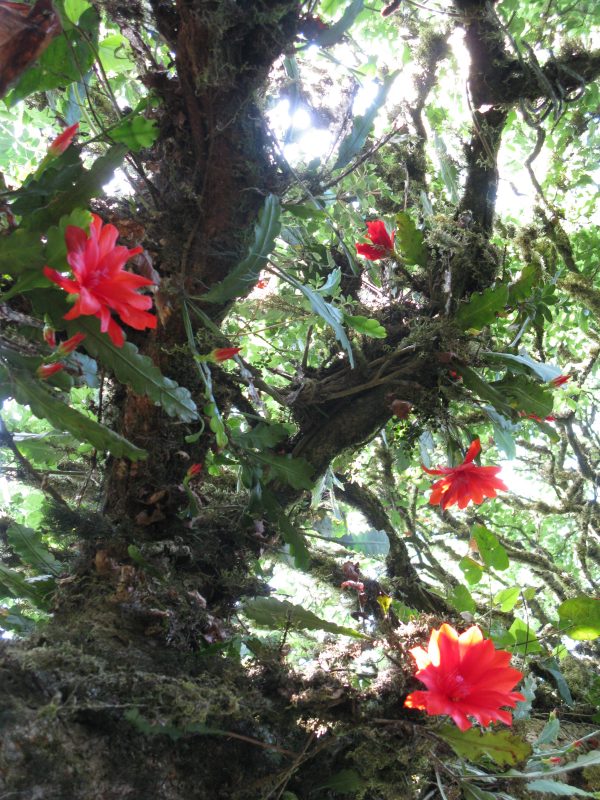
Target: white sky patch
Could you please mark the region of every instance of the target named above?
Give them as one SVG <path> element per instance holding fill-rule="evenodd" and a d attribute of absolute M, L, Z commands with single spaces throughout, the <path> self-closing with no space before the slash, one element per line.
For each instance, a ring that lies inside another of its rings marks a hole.
<path fill-rule="evenodd" d="M 101 188 L 110 197 L 122 197 L 131 196 L 134 194 L 134 190 L 122 169 L 117 168 L 111 180 Z"/>

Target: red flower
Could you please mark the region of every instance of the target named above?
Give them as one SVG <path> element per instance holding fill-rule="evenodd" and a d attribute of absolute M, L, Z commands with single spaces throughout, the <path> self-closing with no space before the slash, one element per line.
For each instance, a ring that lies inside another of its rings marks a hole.
<path fill-rule="evenodd" d="M 496 498 L 496 490 L 507 490 L 506 485 L 497 477 L 500 467 L 492 466 L 480 467 L 472 463 L 481 450 L 480 440 L 476 439 L 471 444 L 462 464 L 456 467 L 432 469 L 421 466 L 430 475 L 445 475 L 442 479 L 433 484 L 429 503 L 433 505 L 440 504 L 443 509 L 456 503 L 460 509 L 465 508 L 471 501 L 475 504 L 481 504 L 485 497 Z"/>
<path fill-rule="evenodd" d="M 63 153 L 70 145 L 79 127 L 79 123 L 78 122 L 73 125 L 65 129 L 60 135 L 55 138 L 48 148 L 48 153 L 54 156 L 57 156 Z"/>
<path fill-rule="evenodd" d="M 152 280 L 124 271 L 123 266 L 133 256 L 142 252 L 143 248 L 139 247 L 132 249 L 116 245 L 119 231 L 111 224 L 103 226 L 102 220 L 94 214 L 89 237 L 83 229 L 75 226 L 67 226 L 65 236 L 68 251 L 67 260 L 75 276 L 72 280 L 46 266 L 43 271 L 45 276 L 69 293 L 79 295 L 76 304 L 63 318 L 70 320 L 82 315 L 92 315 L 101 319 L 101 332 L 107 332 L 115 346 L 122 347 L 124 343 L 123 331 L 110 314 L 112 310 L 127 324 L 136 329 L 156 328 L 157 318 L 145 310 L 153 306 L 150 296 L 138 294 L 137 289 L 154 284 Z"/>
<path fill-rule="evenodd" d="M 202 463 L 193 463 L 188 469 L 186 473 L 186 478 L 191 478 L 200 473 L 202 469 Z"/>
<path fill-rule="evenodd" d="M 572 376 L 570 375 L 561 375 L 549 381 L 552 386 L 556 388 L 562 386 L 570 380 Z"/>
<path fill-rule="evenodd" d="M 496 651 L 491 640 L 484 639 L 479 627 L 473 626 L 460 635 L 449 624 L 442 624 L 439 630 L 432 630 L 427 652 L 421 647 L 414 648 L 410 651 L 418 666 L 416 677 L 424 683 L 428 691 L 418 690 L 406 697 L 405 706 L 426 711 L 428 715 L 449 715 L 461 730 L 468 730 L 472 725 L 467 716 L 473 717 L 484 727 L 496 720 L 508 725 L 513 724 L 510 712 L 500 710 L 502 706 L 515 707 L 517 701 L 526 700 L 522 694 L 511 691 L 523 676 L 521 672 L 508 666 L 512 655 L 505 651 Z"/>
<path fill-rule="evenodd" d="M 228 347 L 226 348 L 218 348 L 212 351 L 210 355 L 211 359 L 216 362 L 219 363 L 232 358 L 240 352 L 242 348 L 240 347 Z"/>
<path fill-rule="evenodd" d="M 373 261 L 394 255 L 394 245 L 393 240 L 394 234 L 390 237 L 387 231 L 385 223 L 381 220 L 366 222 L 368 231 L 367 236 L 373 244 L 356 243 L 356 248 L 357 252 L 369 260 Z"/>
<path fill-rule="evenodd" d="M 54 363 L 52 364 L 42 364 L 37 368 L 36 373 L 39 378 L 44 380 L 49 378 L 54 374 L 64 369 L 65 364 L 59 363 Z"/>

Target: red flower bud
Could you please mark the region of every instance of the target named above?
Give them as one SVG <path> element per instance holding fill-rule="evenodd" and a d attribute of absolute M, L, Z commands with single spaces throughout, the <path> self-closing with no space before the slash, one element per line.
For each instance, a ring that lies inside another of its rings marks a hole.
<path fill-rule="evenodd" d="M 86 335 L 82 333 L 77 333 L 64 342 L 60 344 L 57 350 L 57 354 L 61 356 L 67 355 L 73 352 L 86 337 Z"/>
<path fill-rule="evenodd" d="M 193 463 L 188 469 L 186 473 L 186 478 L 191 478 L 200 473 L 202 469 L 202 463 Z"/>
<path fill-rule="evenodd" d="M 556 388 L 562 386 L 570 380 L 572 376 L 570 375 L 562 375 L 558 376 L 550 381 L 549 382 L 552 386 Z"/>
<path fill-rule="evenodd" d="M 48 148 L 48 152 L 52 155 L 57 156 L 63 153 L 70 145 L 79 127 L 79 123 L 78 122 L 73 125 L 65 129 L 60 135 L 55 138 Z"/>
<path fill-rule="evenodd" d="M 43 337 L 46 343 L 52 348 L 56 347 L 56 340 L 55 331 L 50 325 L 45 325 L 43 331 Z"/>
<path fill-rule="evenodd" d="M 52 364 L 42 364 L 37 368 L 36 373 L 39 378 L 44 380 L 50 377 L 54 374 L 64 369 L 64 364 L 60 363 L 54 363 Z"/>
<path fill-rule="evenodd" d="M 224 348 L 218 348 L 212 351 L 210 355 L 212 360 L 219 363 L 232 358 L 240 352 L 242 348 L 238 347 L 228 347 Z"/>

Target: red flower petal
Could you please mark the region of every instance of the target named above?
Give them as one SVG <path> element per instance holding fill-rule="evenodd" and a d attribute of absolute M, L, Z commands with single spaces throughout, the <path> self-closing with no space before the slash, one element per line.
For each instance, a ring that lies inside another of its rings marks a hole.
<path fill-rule="evenodd" d="M 481 504 L 485 498 L 495 498 L 498 490 L 505 491 L 509 489 L 497 475 L 501 468 L 494 466 L 481 467 L 472 463 L 481 450 L 480 440 L 476 439 L 472 442 L 462 463 L 456 467 L 429 469 L 423 466 L 423 470 L 432 475 L 444 475 L 442 479 L 433 484 L 429 502 L 432 505 L 440 504 L 443 509 L 455 504 L 461 509 L 466 508 L 470 502 Z"/>
<path fill-rule="evenodd" d="M 521 672 L 508 666 L 510 654 L 504 651 L 496 651 L 491 641 L 484 639 L 480 630 L 475 625 L 460 635 L 448 624 L 443 624 L 439 630 L 432 630 L 427 651 L 420 647 L 414 648 L 410 651 L 419 669 L 415 676 L 426 685 L 428 691 L 415 691 L 406 698 L 405 706 L 426 711 L 430 715 L 450 715 L 461 731 L 470 728 L 472 724 L 468 717 L 475 719 L 485 727 L 495 720 L 511 725 L 513 716 L 501 706 L 514 708 L 517 702 L 524 699 L 520 693 L 511 691 L 523 676 Z"/>
<path fill-rule="evenodd" d="M 394 255 L 393 235 L 392 238 L 387 231 L 385 224 L 382 220 L 367 221 L 367 238 L 371 240 L 372 244 L 356 243 L 356 249 L 358 253 L 368 259 L 373 261 Z"/>
<path fill-rule="evenodd" d="M 73 125 L 65 129 L 60 135 L 55 138 L 48 148 L 48 152 L 53 155 L 57 156 L 63 153 L 70 145 L 78 129 L 79 124 L 78 122 Z"/>

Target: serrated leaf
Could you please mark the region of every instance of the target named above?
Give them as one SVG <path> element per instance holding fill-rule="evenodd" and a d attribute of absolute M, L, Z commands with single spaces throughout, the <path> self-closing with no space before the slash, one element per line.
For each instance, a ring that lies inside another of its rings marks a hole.
<path fill-rule="evenodd" d="M 133 152 L 137 152 L 145 148 L 151 147 L 158 135 L 158 129 L 155 121 L 137 114 L 132 116 L 131 115 L 122 120 L 113 128 L 109 129 L 107 133 L 113 141 L 124 144 Z"/>
<path fill-rule="evenodd" d="M 512 372 L 519 374 L 527 374 L 532 373 L 543 382 L 548 382 L 561 375 L 561 369 L 556 366 L 543 363 L 535 360 L 525 352 L 521 351 L 518 355 L 508 353 L 488 352 L 484 354 L 485 361 L 493 367 L 498 364 L 503 364 Z"/>
<path fill-rule="evenodd" d="M 338 625 L 323 619 L 302 606 L 270 597 L 259 597 L 245 603 L 243 607 L 244 613 L 257 624 L 274 630 L 289 628 L 296 630 L 321 630 L 331 633 L 350 636 L 357 638 L 369 638 L 360 632 L 348 627 Z"/>
<path fill-rule="evenodd" d="M 508 404 L 505 397 L 494 386 L 483 379 L 471 368 L 461 364 L 460 371 L 464 386 L 475 393 L 478 397 L 491 403 L 494 409 L 500 414 L 507 417 L 514 413 L 514 409 Z"/>
<path fill-rule="evenodd" d="M 273 194 L 267 196 L 255 227 L 255 239 L 248 255 L 222 282 L 213 287 L 202 296 L 202 301 L 214 303 L 223 303 L 248 292 L 258 278 L 259 274 L 266 264 L 268 256 L 274 248 L 275 240 L 281 229 L 280 215 L 281 211 L 279 199 Z"/>
<path fill-rule="evenodd" d="M 535 692 L 537 685 L 536 677 L 528 673 L 525 677 L 518 691 L 526 698 L 524 701 L 518 701 L 513 712 L 513 720 L 515 721 L 529 718 L 531 715 L 532 705 L 535 698 Z"/>
<path fill-rule="evenodd" d="M 539 383 L 526 375 L 515 375 L 507 374 L 500 380 L 489 384 L 495 391 L 505 398 L 512 409 L 535 415 L 543 419 L 551 413 L 553 405 L 552 391 L 546 386 Z"/>
<path fill-rule="evenodd" d="M 498 592 L 493 599 L 494 604 L 499 605 L 502 612 L 507 613 L 513 609 L 519 600 L 520 594 L 520 587 L 509 587 Z"/>
<path fill-rule="evenodd" d="M 557 796 L 568 797 L 588 797 L 593 798 L 597 796 L 595 793 L 588 792 L 571 785 L 548 779 L 542 779 L 529 782 L 525 785 L 528 790 L 533 791 L 541 792 Z"/>
<path fill-rule="evenodd" d="M 477 727 L 464 731 L 450 725 L 444 725 L 438 733 L 453 749 L 458 755 L 476 763 L 488 757 L 500 766 L 508 765 L 513 766 L 527 758 L 532 752 L 531 746 L 515 734 L 505 730 L 496 732 L 481 732 Z"/>
<path fill-rule="evenodd" d="M 476 609 L 476 604 L 470 592 L 466 586 L 462 584 L 458 584 L 457 586 L 453 587 L 451 591 L 448 595 L 448 601 L 458 612 L 468 612 L 473 613 Z"/>
<path fill-rule="evenodd" d="M 580 596 L 566 600 L 558 606 L 559 624 L 562 632 L 572 639 L 580 641 L 589 641 L 600 637 L 600 599 L 586 596 Z"/>
<path fill-rule="evenodd" d="M 465 578 L 470 585 L 476 584 L 481 580 L 484 571 L 482 566 L 472 558 L 468 556 L 464 556 L 460 561 L 458 565 L 465 576 Z"/>
<path fill-rule="evenodd" d="M 531 294 L 532 290 L 537 284 L 541 276 L 541 272 L 540 268 L 532 264 L 528 264 L 522 270 L 519 279 L 509 285 L 509 296 L 508 301 L 511 306 L 516 304 L 528 298 Z"/>
<path fill-rule="evenodd" d="M 13 371 L 10 377 L 12 394 L 18 402 L 29 407 L 32 413 L 38 418 L 45 419 L 58 430 L 68 431 L 79 441 L 85 441 L 104 452 L 109 452 L 118 457 L 126 457 L 134 461 L 145 458 L 147 453 L 107 427 L 86 416 L 68 405 L 49 389 L 29 374 L 21 371 Z"/>
<path fill-rule="evenodd" d="M 476 540 L 479 552 L 485 565 L 492 568 L 502 571 L 508 568 L 509 562 L 506 552 L 495 535 L 483 526 L 477 524 L 473 526 L 472 535 Z"/>
<path fill-rule="evenodd" d="M 84 170 L 74 186 L 59 192 L 43 207 L 24 218 L 23 227 L 29 230 L 46 232 L 49 227 L 58 223 L 61 218 L 76 209 L 85 207 L 90 199 L 100 194 L 103 186 L 109 182 L 115 170 L 122 162 L 128 150 L 124 145 L 118 144 L 110 148 L 107 153 L 95 160 L 89 170 Z"/>
<path fill-rule="evenodd" d="M 600 750 L 594 750 L 588 753 L 583 754 L 577 758 L 575 762 L 571 765 L 577 768 L 581 768 L 598 765 L 600 764 Z"/>
<path fill-rule="evenodd" d="M 39 234 L 26 231 L 22 229 L 18 229 L 9 235 L 0 237 L 0 273 L 16 277 L 27 271 L 40 271 L 45 262 L 44 251 Z"/>
<path fill-rule="evenodd" d="M 273 454 L 268 452 L 253 452 L 252 456 L 253 460 L 268 465 L 270 469 L 271 476 L 287 483 L 296 489 L 302 489 L 311 490 L 313 486 L 312 476 L 314 469 L 310 463 L 302 458 L 295 458 Z"/>
<path fill-rule="evenodd" d="M 20 573 L 10 569 L 0 562 L 0 593 L 5 590 L 11 595 L 17 598 L 23 598 L 27 599 L 37 607 L 44 609 L 48 608 L 51 589 L 51 583 L 47 580 L 35 582 L 37 581 L 26 580 Z"/>
<path fill-rule="evenodd" d="M 252 448 L 261 449 L 272 448 L 283 440 L 288 437 L 289 433 L 285 425 L 277 423 L 271 424 L 260 422 L 253 428 L 245 432 L 236 431 L 231 434 L 233 439 L 237 444 L 246 449 Z"/>
<path fill-rule="evenodd" d="M 18 553 L 24 563 L 33 568 L 39 573 L 57 576 L 62 572 L 62 565 L 48 550 L 43 543 L 41 536 L 38 532 L 26 526 L 12 522 L 6 532 L 8 540 L 14 551 Z"/>
<path fill-rule="evenodd" d="M 362 149 L 372 128 L 376 115 L 384 103 L 391 87 L 400 71 L 395 71 L 384 78 L 374 99 L 364 115 L 354 117 L 351 131 L 341 142 L 333 169 L 339 169 L 347 165 Z"/>
<path fill-rule="evenodd" d="M 65 234 L 67 226 L 75 226 L 89 231 L 89 227 L 92 221 L 92 214 L 87 210 L 78 208 L 73 210 L 70 214 L 62 216 L 57 225 L 49 228 L 46 235 L 47 241 L 45 263 L 55 269 L 64 271 L 67 265 L 67 247 L 65 239 Z M 48 285 L 48 279 L 46 279 L 46 285 Z"/>
<path fill-rule="evenodd" d="M 334 294 L 340 286 L 341 278 L 341 268 L 336 267 L 328 276 L 324 284 L 316 289 L 322 296 L 330 296 Z"/>
<path fill-rule="evenodd" d="M 496 314 L 504 309 L 508 301 L 508 289 L 506 285 L 501 284 L 495 287 L 489 287 L 481 293 L 475 293 L 471 295 L 468 301 L 460 304 L 454 318 L 463 330 L 480 330 L 495 320 Z"/>
<path fill-rule="evenodd" d="M 421 266 L 427 266 L 427 252 L 424 245 L 424 240 L 423 233 L 416 226 L 410 215 L 405 212 L 401 212 L 396 215 L 396 229 L 394 243 L 396 250 L 399 251 L 408 264 L 415 264 Z"/>
<path fill-rule="evenodd" d="M 80 317 L 75 321 L 66 324 L 70 336 L 79 331 L 87 335 L 82 345 L 90 354 L 112 370 L 119 381 L 131 387 L 137 394 L 148 397 L 163 408 L 169 416 L 176 417 L 185 422 L 191 422 L 198 418 L 197 408 L 188 389 L 180 386 L 173 380 L 164 376 L 148 356 L 140 354 L 136 346 L 127 341 L 121 348 L 114 346 L 108 335 L 101 333 L 99 321 L 94 317 Z"/>
<path fill-rule="evenodd" d="M 345 323 L 357 331 L 367 336 L 375 338 L 387 338 L 387 330 L 375 319 L 370 319 L 363 316 L 350 316 L 344 313 L 344 319 Z"/>

